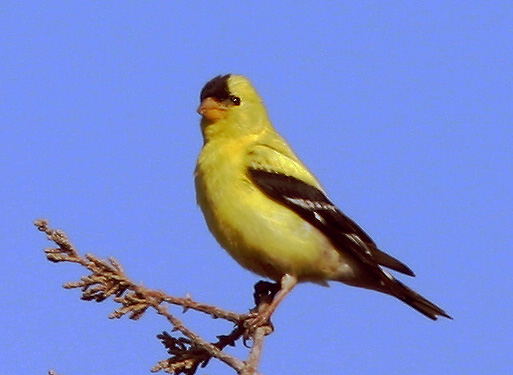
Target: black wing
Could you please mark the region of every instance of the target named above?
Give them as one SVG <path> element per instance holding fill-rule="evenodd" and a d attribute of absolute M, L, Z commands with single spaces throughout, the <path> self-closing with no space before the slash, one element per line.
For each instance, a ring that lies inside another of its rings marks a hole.
<path fill-rule="evenodd" d="M 413 271 L 403 263 L 389 255 L 379 250 L 373 240 L 353 221 L 339 210 L 326 196 L 322 191 L 296 178 L 282 174 L 248 167 L 248 175 L 255 185 L 269 197 L 277 202 L 286 206 L 327 236 L 337 249 L 346 251 L 381 274 L 378 264 L 414 277 Z"/>

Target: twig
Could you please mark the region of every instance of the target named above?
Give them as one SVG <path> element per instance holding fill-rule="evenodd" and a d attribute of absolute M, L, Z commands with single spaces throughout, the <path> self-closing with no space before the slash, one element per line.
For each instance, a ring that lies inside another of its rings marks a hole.
<path fill-rule="evenodd" d="M 264 337 L 272 333 L 272 328 L 268 326 L 263 326 L 256 329 L 253 335 L 253 344 L 251 348 L 249 356 L 244 369 L 241 375 L 256 375 L 259 373 L 257 371 L 261 356 L 263 348 Z"/>
<path fill-rule="evenodd" d="M 204 349 L 210 355 L 224 362 L 233 368 L 238 372 L 240 372 L 244 366 L 244 363 L 235 357 L 225 353 L 214 345 L 206 341 L 197 334 L 185 327 L 182 322 L 171 314 L 169 312 L 167 308 L 159 303 L 154 303 L 153 307 L 158 313 L 163 316 L 173 325 L 175 330 L 178 330 L 198 346 Z"/>
<path fill-rule="evenodd" d="M 193 375 L 199 366 L 205 367 L 211 358 L 217 358 L 231 367 L 240 375 L 256 375 L 265 336 L 272 332 L 272 325 L 252 326 L 258 312 L 268 306 L 277 290 L 275 284 L 263 282 L 255 284 L 255 306 L 249 314 L 240 314 L 228 311 L 212 305 L 195 302 L 188 295 L 184 298 L 176 297 L 135 284 L 125 273 L 120 263 L 111 257 L 107 261 L 90 254 L 81 256 L 63 231 L 51 229 L 47 220 L 39 219 L 35 223 L 38 229 L 47 234 L 49 240 L 53 241 L 59 247 L 44 249 L 49 261 L 56 262 L 70 262 L 77 263 L 88 269 L 92 274 L 82 277 L 78 282 L 68 282 L 63 286 L 69 289 L 78 288 L 82 290 L 82 299 L 92 301 L 101 302 L 110 297 L 122 306 L 110 314 L 109 318 L 120 318 L 128 314 L 130 319 L 137 320 L 150 308 L 166 318 L 173 327 L 173 331 L 178 331 L 186 337 L 176 338 L 165 332 L 157 336 L 162 342 L 172 356 L 154 366 L 151 371 L 163 370 L 167 373 Z M 219 335 L 216 343 L 210 343 L 184 325 L 180 320 L 170 313 L 164 303 L 182 306 L 184 312 L 191 309 L 207 314 L 214 318 L 224 319 L 235 324 L 235 327 L 229 335 Z M 253 344 L 247 361 L 243 361 L 223 351 L 226 346 L 234 346 L 240 338 L 252 340 Z"/>

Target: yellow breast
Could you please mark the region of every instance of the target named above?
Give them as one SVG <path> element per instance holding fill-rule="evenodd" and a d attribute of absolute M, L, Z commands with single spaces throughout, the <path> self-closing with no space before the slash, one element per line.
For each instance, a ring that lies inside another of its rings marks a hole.
<path fill-rule="evenodd" d="M 289 209 L 271 200 L 253 185 L 246 174 L 246 151 L 250 142 L 254 142 L 253 138 L 249 137 L 236 142 L 225 140 L 207 142 L 200 155 L 195 175 L 195 180 L 198 202 L 204 214 L 208 227 L 222 247 L 242 266 L 260 275 L 278 280 L 286 273 L 297 276 L 301 280 L 320 281 L 331 278 L 336 274 L 341 262 L 340 255 L 320 232 Z"/>

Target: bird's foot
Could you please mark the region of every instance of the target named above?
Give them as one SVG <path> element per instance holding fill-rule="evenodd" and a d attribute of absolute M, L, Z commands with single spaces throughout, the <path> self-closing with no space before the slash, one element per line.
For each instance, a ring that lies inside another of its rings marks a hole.
<path fill-rule="evenodd" d="M 244 339 L 245 341 L 254 337 L 255 334 L 258 329 L 263 329 L 263 334 L 267 335 L 271 334 L 274 330 L 273 324 L 270 320 L 270 315 L 268 309 L 263 311 L 255 312 L 250 313 L 244 323 L 245 332 L 244 333 Z"/>
<path fill-rule="evenodd" d="M 271 306 L 273 299 L 280 289 L 280 283 L 272 283 L 264 281 L 260 281 L 254 285 L 254 295 L 255 307 L 250 312 L 244 322 L 245 333 L 244 336 L 245 340 L 250 339 L 255 333 L 257 329 L 263 327 L 265 335 L 272 333 L 274 329 L 270 320 L 273 310 Z"/>
<path fill-rule="evenodd" d="M 252 336 L 258 332 L 256 330 L 262 327 L 268 327 L 262 333 L 265 335 L 272 333 L 273 327 L 270 318 L 279 304 L 283 299 L 297 283 L 297 278 L 288 274 L 286 274 L 281 277 L 280 283 L 271 283 L 263 281 L 258 282 L 255 286 L 255 291 L 254 295 L 256 307 L 253 309 L 244 323 L 245 331 L 245 338 L 254 337 Z"/>

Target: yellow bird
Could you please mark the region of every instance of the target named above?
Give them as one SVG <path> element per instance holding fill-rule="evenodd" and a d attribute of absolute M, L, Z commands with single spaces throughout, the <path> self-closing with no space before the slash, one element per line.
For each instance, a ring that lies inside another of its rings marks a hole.
<path fill-rule="evenodd" d="M 251 271 L 280 283 L 281 288 L 262 318 L 262 322 L 266 321 L 283 298 L 298 282 L 311 282 L 327 285 L 327 281 L 339 281 L 349 285 L 371 289 L 394 296 L 433 320 L 440 316 L 451 318 L 445 311 L 396 280 L 384 267 L 412 276 L 413 272 L 403 263 L 379 249 L 370 237 L 353 221 L 342 213 L 328 198 L 320 183 L 296 155 L 288 144 L 273 128 L 262 100 L 248 79 L 239 75 L 216 76 L 204 86 L 201 92 L 198 113 L 202 115 L 201 124 L 204 144 L 198 159 L 195 174 L 197 201 L 204 214 L 208 227 L 222 247 L 240 264 Z"/>

